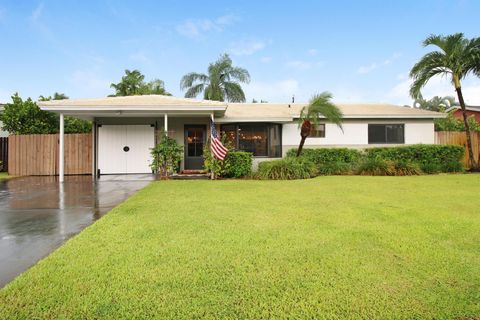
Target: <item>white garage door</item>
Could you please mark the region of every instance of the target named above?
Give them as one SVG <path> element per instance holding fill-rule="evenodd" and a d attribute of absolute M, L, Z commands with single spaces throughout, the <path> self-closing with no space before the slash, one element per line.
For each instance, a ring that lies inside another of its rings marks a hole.
<path fill-rule="evenodd" d="M 154 148 L 154 128 L 149 125 L 103 125 L 98 128 L 98 168 L 101 174 L 147 173 L 151 173 L 150 165 L 151 161 L 150 148 Z"/>

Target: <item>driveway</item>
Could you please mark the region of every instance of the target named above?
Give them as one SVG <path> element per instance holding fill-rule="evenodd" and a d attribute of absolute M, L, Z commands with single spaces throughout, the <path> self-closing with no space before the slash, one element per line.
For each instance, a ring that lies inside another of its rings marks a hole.
<path fill-rule="evenodd" d="M 63 185 L 58 184 L 57 177 L 24 177 L 0 182 L 0 288 L 58 247 L 68 239 L 78 233 L 120 203 L 145 186 L 154 178 L 150 175 L 118 175 L 113 176 L 103 176 L 96 182 L 89 176 L 66 176 Z"/>

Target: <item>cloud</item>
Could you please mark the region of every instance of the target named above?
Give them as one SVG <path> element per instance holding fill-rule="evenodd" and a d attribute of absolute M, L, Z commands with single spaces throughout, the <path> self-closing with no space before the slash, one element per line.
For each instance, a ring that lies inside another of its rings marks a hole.
<path fill-rule="evenodd" d="M 263 63 L 268 63 L 272 61 L 272 57 L 270 56 L 265 56 L 263 57 L 259 60 Z"/>
<path fill-rule="evenodd" d="M 228 51 L 234 55 L 240 56 L 245 55 L 251 55 L 258 51 L 262 50 L 263 49 L 267 46 L 267 42 L 262 41 L 258 40 L 239 40 L 241 41 L 232 42 Z"/>
<path fill-rule="evenodd" d="M 325 65 L 325 62 L 321 61 L 314 62 L 302 60 L 291 60 L 286 63 L 286 67 L 302 71 L 311 69 L 315 67 L 321 67 Z"/>
<path fill-rule="evenodd" d="M 312 56 L 316 56 L 318 54 L 318 50 L 316 49 L 310 49 L 307 51 L 307 55 Z"/>
<path fill-rule="evenodd" d="M 149 64 L 151 63 L 151 59 L 142 51 L 138 51 L 131 54 L 130 54 L 129 58 L 133 61 L 144 64 Z"/>
<path fill-rule="evenodd" d="M 432 78 L 422 90 L 422 94 L 425 99 L 429 99 L 435 96 L 454 96 L 456 99 L 456 92 L 450 81 L 444 77 L 437 76 L 437 77 Z M 396 77 L 401 81 L 386 93 L 386 98 L 397 104 L 412 104 L 413 99 L 410 97 L 409 92 L 412 81 L 405 73 Z M 480 105 L 480 81 L 475 79 L 468 79 L 463 82 L 462 90 L 466 104 L 475 105 Z"/>
<path fill-rule="evenodd" d="M 402 53 L 395 53 L 389 58 L 388 58 L 381 62 L 374 62 L 370 64 L 365 66 L 361 66 L 357 69 L 357 73 L 362 74 L 366 74 L 371 72 L 379 68 L 389 65 L 394 61 L 401 57 Z"/>
<path fill-rule="evenodd" d="M 281 81 L 273 82 L 269 82 L 253 81 L 249 84 L 244 87 L 245 91 L 247 95 L 250 99 L 254 98 L 258 100 L 261 99 L 266 100 L 270 102 L 290 102 L 293 95 L 297 95 L 299 91 L 300 86 L 298 81 L 294 79 L 286 79 Z"/>
<path fill-rule="evenodd" d="M 205 36 L 208 32 L 219 32 L 223 31 L 225 27 L 234 23 L 240 19 L 232 14 L 227 15 L 221 16 L 213 20 L 211 19 L 191 19 L 187 20 L 180 24 L 176 25 L 176 30 L 179 34 L 192 39 L 198 40 Z"/>

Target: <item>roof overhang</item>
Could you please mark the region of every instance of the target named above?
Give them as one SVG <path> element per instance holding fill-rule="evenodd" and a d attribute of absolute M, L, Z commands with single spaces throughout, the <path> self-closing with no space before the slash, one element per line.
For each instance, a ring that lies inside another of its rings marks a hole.
<path fill-rule="evenodd" d="M 258 123 L 263 122 L 282 123 L 286 123 L 294 121 L 293 120 L 293 118 L 289 117 L 288 118 L 282 117 L 271 117 L 251 118 L 245 118 L 240 117 L 236 118 L 221 118 L 214 120 L 218 123 L 228 123 L 249 122 L 254 122 Z"/>
<path fill-rule="evenodd" d="M 159 106 L 151 105 L 142 106 L 136 105 L 132 106 L 124 105 L 113 106 L 115 105 L 103 106 L 82 106 L 44 105 L 39 104 L 42 110 L 79 118 L 88 120 L 92 120 L 95 118 L 117 118 L 121 117 L 125 118 L 130 117 L 163 117 L 164 115 L 185 117 L 188 116 L 209 116 L 212 114 L 217 117 L 221 117 L 225 112 L 227 106 L 194 106 L 196 105 L 180 106 L 176 105 L 172 106 L 163 105 Z"/>

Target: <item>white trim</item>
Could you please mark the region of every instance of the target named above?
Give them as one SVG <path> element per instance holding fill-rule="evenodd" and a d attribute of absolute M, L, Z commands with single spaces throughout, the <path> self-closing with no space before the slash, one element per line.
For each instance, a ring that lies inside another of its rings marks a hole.
<path fill-rule="evenodd" d="M 64 162 L 65 164 L 64 155 L 64 115 L 62 112 L 60 115 L 60 123 L 59 144 L 59 182 L 64 182 Z"/>
<path fill-rule="evenodd" d="M 113 112 L 122 111 L 174 111 L 172 112 L 181 111 L 225 111 L 227 107 L 223 106 L 203 106 L 199 105 L 189 106 L 161 106 L 130 105 L 132 106 L 124 105 L 113 105 L 109 106 L 40 106 L 40 109 L 47 111 L 109 111 Z"/>

